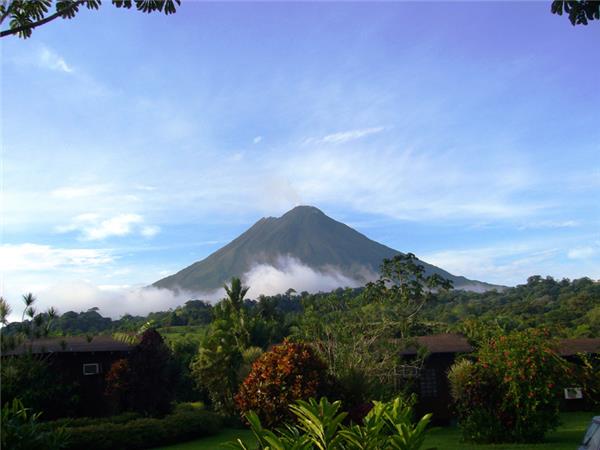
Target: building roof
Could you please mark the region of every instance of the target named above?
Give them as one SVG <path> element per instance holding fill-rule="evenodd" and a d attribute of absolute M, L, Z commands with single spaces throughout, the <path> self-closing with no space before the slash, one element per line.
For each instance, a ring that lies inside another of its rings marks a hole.
<path fill-rule="evenodd" d="M 562 356 L 570 356 L 575 355 L 579 353 L 593 353 L 600 354 L 600 338 L 578 338 L 574 339 L 560 339 L 558 344 L 559 350 L 559 354 Z"/>
<path fill-rule="evenodd" d="M 30 352 L 35 354 L 48 353 L 70 353 L 93 352 L 130 351 L 133 347 L 132 345 L 116 340 L 111 336 L 94 336 L 90 342 L 86 336 L 69 336 L 67 337 L 37 339 L 33 341 L 26 341 L 15 349 L 3 353 L 3 355 L 18 355 Z"/>
<path fill-rule="evenodd" d="M 474 347 L 470 345 L 466 337 L 457 333 L 445 333 L 441 334 L 415 337 L 416 345 L 410 346 L 401 352 L 402 355 L 413 355 L 417 353 L 418 347 L 423 347 L 427 349 L 430 354 L 451 353 L 469 353 L 474 351 Z M 558 339 L 558 353 L 562 356 L 571 356 L 580 353 L 593 353 L 600 354 L 600 338 L 579 338 L 575 339 Z"/>
<path fill-rule="evenodd" d="M 414 340 L 418 346 L 411 346 L 401 352 L 402 355 L 411 355 L 416 354 L 418 350 L 417 347 L 424 347 L 431 353 L 468 353 L 473 351 L 474 349 L 469 343 L 466 337 L 457 333 L 446 333 L 442 334 L 415 337 Z"/>

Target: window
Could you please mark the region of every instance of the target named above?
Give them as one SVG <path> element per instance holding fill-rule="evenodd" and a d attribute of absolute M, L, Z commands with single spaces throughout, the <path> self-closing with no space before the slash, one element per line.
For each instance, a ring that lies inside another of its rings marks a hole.
<path fill-rule="evenodd" d="M 565 388 L 564 391 L 564 395 L 565 399 L 569 400 L 576 399 L 582 399 L 583 397 L 582 388 L 580 387 L 571 387 L 569 388 Z"/>
<path fill-rule="evenodd" d="M 416 378 L 419 376 L 420 368 L 415 366 L 405 365 L 401 365 L 396 368 L 396 373 L 398 377 L 403 378 Z"/>
<path fill-rule="evenodd" d="M 435 369 L 426 369 L 421 372 L 420 385 L 421 397 L 437 397 L 438 393 L 437 386 L 437 380 L 436 373 Z"/>
<path fill-rule="evenodd" d="M 85 363 L 87 364 L 83 364 L 83 374 L 86 375 L 95 375 L 99 373 L 100 371 L 100 365 L 97 363 Z"/>

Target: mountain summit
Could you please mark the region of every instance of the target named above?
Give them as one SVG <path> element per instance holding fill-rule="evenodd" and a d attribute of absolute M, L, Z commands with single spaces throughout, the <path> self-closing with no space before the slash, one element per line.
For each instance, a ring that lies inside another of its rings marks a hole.
<path fill-rule="evenodd" d="M 182 289 L 194 292 L 205 292 L 218 289 L 233 276 L 242 277 L 258 264 L 265 264 L 277 267 L 281 265 L 282 258 L 290 257 L 318 272 L 324 273 L 334 271 L 361 284 L 376 278 L 383 259 L 392 257 L 400 252 L 372 240 L 348 226 L 329 217 L 316 207 L 310 206 L 297 206 L 278 218 L 270 217 L 261 219 L 245 232 L 228 244 L 201 261 L 195 263 L 172 275 L 155 282 L 153 286 L 161 288 Z M 427 274 L 436 273 L 453 281 L 455 288 L 481 291 L 500 287 L 453 275 L 435 266 L 422 262 Z"/>

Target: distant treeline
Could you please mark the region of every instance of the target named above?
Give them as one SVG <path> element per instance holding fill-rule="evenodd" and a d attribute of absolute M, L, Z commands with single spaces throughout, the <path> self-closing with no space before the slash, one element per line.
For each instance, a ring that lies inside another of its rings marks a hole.
<path fill-rule="evenodd" d="M 468 332 L 473 323 L 500 328 L 507 331 L 531 328 L 549 328 L 556 337 L 600 337 L 600 282 L 585 278 L 573 280 L 564 279 L 559 281 L 551 277 L 532 276 L 523 284 L 500 292 L 494 291 L 478 293 L 455 290 L 439 294 L 434 301 L 426 304 L 416 334 L 429 334 L 451 331 Z M 83 312 L 68 311 L 52 320 L 50 335 L 104 334 L 119 331 L 134 331 L 150 320 L 158 327 L 205 325 L 212 323 L 214 305 L 205 300 L 190 300 L 181 306 L 169 311 L 153 312 L 145 316 L 125 315 L 116 321 L 101 315 L 97 307 Z M 306 292 L 299 294 L 290 289 L 287 293 L 273 296 L 261 296 L 256 300 L 245 300 L 244 306 L 251 316 L 261 316 L 274 318 L 288 328 L 293 327 L 306 308 L 317 306 L 326 321 L 328 304 L 337 310 L 344 305 L 351 307 L 355 299 L 363 294 L 363 288 L 353 289 L 339 289 L 326 293 L 310 294 Z M 18 331 L 20 323 L 10 323 L 1 332 L 8 334 Z"/>
<path fill-rule="evenodd" d="M 501 292 L 472 293 L 463 291 L 452 291 L 448 293 L 441 293 L 433 304 L 427 306 L 423 319 L 428 319 L 438 326 L 449 326 L 456 329 L 467 323 L 475 321 L 496 326 L 506 331 L 534 328 L 548 328 L 556 337 L 600 337 L 600 281 L 594 281 L 588 278 L 557 280 L 549 276 L 544 278 L 536 275 L 528 278 L 527 283 Z"/>

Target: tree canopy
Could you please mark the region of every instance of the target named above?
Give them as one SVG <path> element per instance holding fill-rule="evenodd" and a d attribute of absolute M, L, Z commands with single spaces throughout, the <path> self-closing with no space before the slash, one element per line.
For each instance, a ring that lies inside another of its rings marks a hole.
<path fill-rule="evenodd" d="M 8 19 L 8 28 L 0 30 L 0 37 L 15 35 L 25 39 L 31 37 L 33 30 L 39 26 L 43 25 L 59 18 L 66 19 L 72 19 L 77 15 L 81 8 L 86 8 L 90 10 L 98 10 L 103 0 L 59 0 L 55 2 L 51 0 L 1 0 L 0 5 L 0 26 Z M 182 0 L 112 0 L 112 4 L 118 8 L 130 9 L 135 6 L 137 10 L 146 13 L 161 12 L 167 15 L 175 13 Z M 54 2 L 54 11 L 51 10 Z"/>
<path fill-rule="evenodd" d="M 600 20 L 600 0 L 554 0 L 552 3 L 551 10 L 553 14 L 562 15 L 564 13 L 568 14 L 569 19 L 573 25 L 587 25 L 589 21 Z"/>

